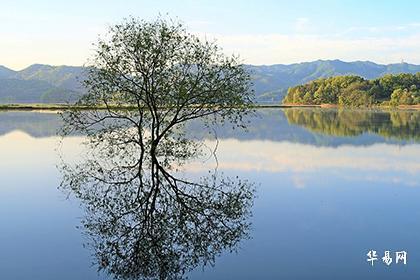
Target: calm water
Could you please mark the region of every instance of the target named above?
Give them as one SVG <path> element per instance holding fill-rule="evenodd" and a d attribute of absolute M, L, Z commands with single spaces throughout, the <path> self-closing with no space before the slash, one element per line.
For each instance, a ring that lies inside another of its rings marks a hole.
<path fill-rule="evenodd" d="M 219 171 L 253 181 L 256 185 L 256 196 L 253 207 L 251 238 L 242 240 L 238 252 L 225 252 L 216 258 L 214 266 L 199 267 L 187 275 L 192 279 L 414 279 L 420 277 L 420 112 L 410 111 L 388 112 L 312 109 L 258 110 L 248 132 L 218 128 L 219 143 L 217 156 Z M 67 161 L 76 161 L 84 152 L 80 146 L 81 136 L 70 137 L 61 144 L 55 134 L 61 124 L 58 115 L 51 113 L 17 112 L 0 112 L 0 174 L 1 178 L 0 199 L 0 279 L 108 279 L 112 277 L 97 272 L 92 251 L 85 244 L 87 238 L 79 224 L 85 213 L 80 201 L 58 187 L 62 179 L 57 166 L 60 162 L 59 154 L 64 154 Z M 188 176 L 194 177 L 204 173 L 213 166 L 213 162 L 198 162 L 187 165 Z M 187 127 L 193 137 L 204 138 L 209 147 L 216 145 L 214 139 L 208 138 L 196 122 Z M 408 254 L 407 265 L 395 264 L 395 252 L 405 250 Z M 378 252 L 378 260 L 373 267 L 368 263 L 366 254 L 372 249 Z M 381 260 L 385 250 L 390 250 L 394 259 L 388 268 Z"/>

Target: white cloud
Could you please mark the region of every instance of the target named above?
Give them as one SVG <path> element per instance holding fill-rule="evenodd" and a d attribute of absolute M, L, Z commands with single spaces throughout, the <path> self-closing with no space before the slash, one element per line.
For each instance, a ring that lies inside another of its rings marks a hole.
<path fill-rule="evenodd" d="M 403 60 L 407 62 L 420 64 L 420 33 L 419 28 L 420 22 L 413 22 L 406 25 L 351 27 L 336 34 L 314 34 L 314 26 L 309 18 L 302 17 L 294 19 L 295 33 L 291 35 L 277 33 L 267 34 L 236 34 L 196 33 L 209 39 L 215 38 L 228 54 L 234 53 L 239 54 L 245 63 L 256 64 L 285 64 L 322 59 L 341 59 L 346 61 L 361 60 L 368 60 L 380 63 L 397 63 Z M 105 27 L 100 24 L 93 24 L 88 28 L 76 24 L 68 26 L 59 32 L 55 28 L 48 25 L 52 31 L 48 33 L 29 29 L 23 33 L 16 33 L 14 29 L 6 28 L 7 26 L 0 27 L 3 38 L 0 42 L 1 65 L 5 65 L 16 69 L 21 69 L 33 63 L 44 63 L 56 65 L 62 64 L 79 65 L 83 64 L 91 54 L 92 47 L 91 43 L 96 41 L 97 34 L 105 33 Z M 202 30 L 214 25 L 214 21 L 188 21 L 186 25 L 195 30 Z M 58 34 L 50 37 L 51 33 Z"/>
<path fill-rule="evenodd" d="M 349 61 L 356 60 L 369 60 L 381 63 L 395 63 L 403 60 L 412 63 L 420 63 L 420 33 L 407 35 L 403 37 L 369 36 L 361 38 L 351 38 L 344 36 L 334 35 L 330 36 L 314 35 L 287 35 L 277 34 L 255 35 L 227 35 L 207 34 L 206 38 L 216 38 L 218 43 L 223 47 L 226 53 L 230 54 L 232 53 L 239 54 L 245 63 L 256 64 L 269 64 L 284 63 L 284 64 L 321 59 L 340 59 Z"/>

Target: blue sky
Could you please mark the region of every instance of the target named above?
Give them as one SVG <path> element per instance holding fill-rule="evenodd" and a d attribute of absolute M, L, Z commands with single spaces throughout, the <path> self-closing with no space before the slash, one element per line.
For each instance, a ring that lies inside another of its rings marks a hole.
<path fill-rule="evenodd" d="M 234 53 L 239 54 L 245 63 L 260 64 L 292 63 L 319 59 L 370 60 L 381 63 L 395 63 L 403 61 L 420 64 L 420 1 L 298 1 L 227 1 L 209 1 L 187 0 L 180 1 L 90 0 L 55 1 L 41 0 L 36 1 L 2 0 L 0 6 L 0 64 L 15 69 L 21 69 L 34 63 L 82 65 L 93 52 L 92 44 L 96 41 L 98 34 L 103 34 L 107 27 L 130 15 L 146 19 L 152 19 L 160 13 L 176 17 L 185 23 L 189 30 L 201 36 L 217 40 L 227 54 Z"/>

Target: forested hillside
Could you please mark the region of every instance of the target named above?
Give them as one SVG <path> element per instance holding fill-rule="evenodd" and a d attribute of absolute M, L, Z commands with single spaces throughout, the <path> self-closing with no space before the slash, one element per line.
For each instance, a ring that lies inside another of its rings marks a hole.
<path fill-rule="evenodd" d="M 359 76 L 341 76 L 317 79 L 308 83 L 290 88 L 282 103 L 289 104 L 336 104 L 344 106 L 368 106 L 381 104 L 388 105 L 415 105 L 420 104 L 420 72 L 413 74 L 406 73 L 393 75 L 389 74 L 377 79 L 367 80 Z"/>

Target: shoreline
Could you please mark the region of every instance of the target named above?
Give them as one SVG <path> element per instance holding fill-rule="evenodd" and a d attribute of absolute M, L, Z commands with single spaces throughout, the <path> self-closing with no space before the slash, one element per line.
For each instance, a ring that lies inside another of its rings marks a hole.
<path fill-rule="evenodd" d="M 323 104 L 319 105 L 303 104 L 256 104 L 251 107 L 255 109 L 262 108 L 335 108 L 358 109 L 391 109 L 414 110 L 420 110 L 420 104 L 416 105 L 407 105 L 391 106 L 379 105 L 367 107 L 345 107 L 339 106 L 335 104 Z M 70 109 L 88 110 L 93 109 L 107 109 L 104 107 L 92 107 L 78 106 L 63 104 L 0 104 L 0 111 L 60 111 Z M 134 109 L 138 107 L 128 107 L 118 107 L 121 109 Z"/>

